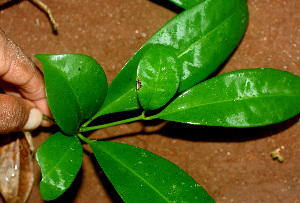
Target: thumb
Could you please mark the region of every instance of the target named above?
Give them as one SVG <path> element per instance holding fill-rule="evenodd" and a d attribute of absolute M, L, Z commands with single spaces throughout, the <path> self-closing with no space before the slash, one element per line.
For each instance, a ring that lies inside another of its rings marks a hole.
<path fill-rule="evenodd" d="M 0 94 L 0 134 L 6 134 L 19 131 L 26 130 L 32 130 L 36 128 L 41 124 L 43 116 L 42 112 L 38 109 L 35 106 L 31 101 L 27 100 L 17 97 L 9 95 L 4 94 Z"/>

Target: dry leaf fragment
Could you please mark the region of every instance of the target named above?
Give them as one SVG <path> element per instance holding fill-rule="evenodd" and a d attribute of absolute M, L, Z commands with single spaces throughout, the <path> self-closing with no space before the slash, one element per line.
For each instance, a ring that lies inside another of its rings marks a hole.
<path fill-rule="evenodd" d="M 33 158 L 30 143 L 29 145 L 23 132 L 13 134 L 5 135 L 1 135 L 0 146 L 0 191 L 3 197 L 7 203 L 25 203 L 29 195 L 33 185 L 34 176 L 33 175 Z M 27 132 L 27 137 L 31 134 Z"/>

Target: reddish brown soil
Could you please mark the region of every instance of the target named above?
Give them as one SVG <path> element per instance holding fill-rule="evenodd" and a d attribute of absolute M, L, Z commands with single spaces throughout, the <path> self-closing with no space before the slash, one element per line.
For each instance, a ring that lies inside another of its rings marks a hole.
<path fill-rule="evenodd" d="M 300 202 L 300 163 L 299 159 L 300 147 L 300 127 L 299 116 L 281 124 L 261 128 L 241 129 L 229 129 L 209 127 L 197 127 L 179 124 L 154 122 L 139 122 L 113 127 L 96 132 L 90 136 L 94 138 L 109 138 L 114 141 L 130 144 L 144 148 L 161 156 L 175 163 L 187 172 L 209 192 L 217 202 Z M 103 0 L 99 1 L 91 0 L 78 1 L 74 0 L 43 0 L 52 10 L 55 18 L 59 24 L 58 36 L 53 35 L 46 15 L 28 1 L 20 2 L 0 10 L 0 25 L 10 38 L 17 43 L 34 62 L 41 68 L 41 64 L 32 56 L 38 53 L 58 54 L 65 53 L 79 53 L 92 56 L 102 65 L 110 82 L 131 57 L 147 40 L 154 33 L 177 13 L 147 0 Z M 248 28 L 244 38 L 237 50 L 224 66 L 220 73 L 239 69 L 265 67 L 285 70 L 300 76 L 300 56 L 299 52 L 300 42 L 300 5 L 298 0 L 269 0 L 263 1 L 249 0 L 250 19 Z M 87 152 L 84 156 L 83 167 L 71 189 L 57 202 L 119 202 L 120 200 L 98 166 L 93 166 L 92 157 Z M 36 181 L 28 202 L 33 203 L 43 202 L 39 194 L 38 183 L 41 177 L 39 166 L 35 162 L 35 175 Z M 36 130 L 34 140 L 36 149 L 50 135 L 54 128 Z M 277 148 L 282 148 L 281 153 L 286 160 L 281 164 L 270 157 L 270 153 Z"/>

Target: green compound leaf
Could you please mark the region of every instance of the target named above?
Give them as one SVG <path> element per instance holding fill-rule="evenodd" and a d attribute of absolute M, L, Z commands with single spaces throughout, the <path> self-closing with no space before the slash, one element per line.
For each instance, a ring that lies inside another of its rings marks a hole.
<path fill-rule="evenodd" d="M 209 202 L 215 202 L 202 187 L 179 167 L 163 158 L 156 155 L 146 150 L 134 146 L 106 141 L 90 141 L 89 144 L 93 151 L 96 157 L 98 162 L 122 199 L 126 202 Z"/>
<path fill-rule="evenodd" d="M 42 54 L 34 56 L 42 62 L 43 66 L 46 88 L 48 102 L 52 113 L 57 123 L 63 132 L 70 135 L 76 133 L 81 122 L 93 116 L 100 108 L 105 98 L 107 90 L 107 80 L 104 72 L 100 65 L 92 58 L 88 56 L 76 54 L 52 55 Z"/>
<path fill-rule="evenodd" d="M 59 132 L 50 137 L 41 145 L 36 154 L 37 160 L 41 168 L 42 175 L 42 179 L 40 183 L 40 192 L 43 199 L 49 201 L 57 198 L 65 192 L 69 187 L 75 178 L 81 166 L 83 158 L 83 150 L 81 144 L 79 140 L 76 136 L 66 136 Z"/>
<path fill-rule="evenodd" d="M 180 68 L 182 68 L 180 85 L 178 91 L 181 92 L 189 88 L 203 80 L 219 67 L 220 64 L 230 55 L 241 39 L 246 29 L 248 22 L 248 9 L 246 0 L 222 0 L 190 1 L 191 0 L 182 1 L 172 0 L 175 4 L 177 2 L 182 3 L 182 8 L 191 8 L 176 16 L 166 24 L 154 35 L 147 42 L 128 62 L 113 81 L 109 87 L 106 99 L 102 107 L 95 117 L 106 114 L 124 111 L 134 110 L 140 108 L 136 92 L 136 74 L 139 62 L 146 50 L 154 44 L 160 44 L 173 47 L 177 56 L 179 62 Z"/>
<path fill-rule="evenodd" d="M 263 126 L 281 122 L 290 118 L 296 115 L 300 112 L 300 78 L 288 72 L 272 69 L 250 69 L 231 72 L 216 77 L 205 82 L 199 84 L 184 92 L 156 116 L 166 120 L 199 125 L 231 127 L 248 127 Z"/>
<path fill-rule="evenodd" d="M 154 110 L 159 108 L 166 104 L 176 93 L 179 85 L 181 68 L 179 69 L 177 58 L 175 54 L 172 50 L 173 49 L 163 45 L 155 45 L 147 50 L 141 59 L 138 67 L 136 80 L 138 85 L 137 90 L 138 96 L 140 103 L 144 110 Z"/>

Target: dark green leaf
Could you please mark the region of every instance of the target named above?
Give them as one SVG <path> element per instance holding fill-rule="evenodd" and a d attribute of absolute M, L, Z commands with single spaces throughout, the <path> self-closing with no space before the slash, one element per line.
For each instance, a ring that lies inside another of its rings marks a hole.
<path fill-rule="evenodd" d="M 36 154 L 37 160 L 41 168 L 42 175 L 42 179 L 40 183 L 40 191 L 43 199 L 49 201 L 57 198 L 65 192 L 69 187 L 75 178 L 81 166 L 83 158 L 83 150 L 81 144 L 79 140 L 76 136 L 66 136 L 59 132 L 50 137 L 41 145 Z"/>
<path fill-rule="evenodd" d="M 94 117 L 96 117 L 107 114 L 125 111 L 135 110 L 140 108 L 140 105 L 138 101 L 136 90 L 136 77 L 137 67 L 139 60 L 143 54 L 145 50 L 141 50 L 132 57 L 121 71 L 115 78 L 110 85 L 108 89 L 106 98 L 101 108 Z"/>
<path fill-rule="evenodd" d="M 180 86 L 178 91 L 181 92 L 189 88 L 203 80 L 219 67 L 219 66 L 229 55 L 238 44 L 244 33 L 248 23 L 248 17 L 247 0 L 207 0 L 185 11 L 170 21 L 155 34 L 148 42 L 149 43 L 168 45 L 174 47 L 177 51 L 177 56 L 182 70 Z"/>
<path fill-rule="evenodd" d="M 91 117 L 99 110 L 105 98 L 107 90 L 107 82 L 105 74 L 100 65 L 92 58 L 88 56 L 77 54 L 51 55 L 41 54 L 36 56 L 42 63 L 44 72 L 47 96 L 48 102 L 52 113 L 57 123 L 64 133 L 69 134 L 75 134 L 79 126 L 82 121 Z"/>
<path fill-rule="evenodd" d="M 138 96 L 140 103 L 144 110 L 154 110 L 159 108 L 166 104 L 176 93 L 179 85 L 180 75 L 181 70 L 178 65 L 177 58 L 175 54 L 172 50 L 173 49 L 163 45 L 155 45 L 147 50 L 141 59 L 138 66 L 137 75 L 137 88 Z"/>
<path fill-rule="evenodd" d="M 121 198 L 126 202 L 209 202 L 215 202 L 200 185 L 187 174 L 177 166 L 163 158 L 143 149 L 128 145 L 105 141 L 90 141 L 89 144 L 93 151 L 101 167 L 114 186 Z"/>
<path fill-rule="evenodd" d="M 115 112 L 132 110 L 140 108 L 136 94 L 136 73 L 139 62 L 145 51 L 153 44 L 161 44 L 173 47 L 178 58 L 179 64 L 182 69 L 180 86 L 179 87 L 179 93 L 200 82 L 213 72 L 230 54 L 239 42 L 243 35 L 247 26 L 248 20 L 247 0 L 207 0 L 201 2 L 197 5 L 179 14 L 171 20 L 154 35 L 149 40 L 133 57 L 125 66 L 111 84 L 108 90 L 107 98 L 97 116 Z M 186 2 L 186 6 L 190 1 L 181 1 Z"/>
<path fill-rule="evenodd" d="M 167 120 L 200 125 L 232 127 L 246 127 L 263 126 L 281 122 L 290 118 L 296 115 L 300 112 L 300 78 L 290 73 L 273 69 L 250 69 L 231 72 L 216 77 L 205 82 L 199 84 L 184 92 L 162 111 L 157 117 Z"/>

